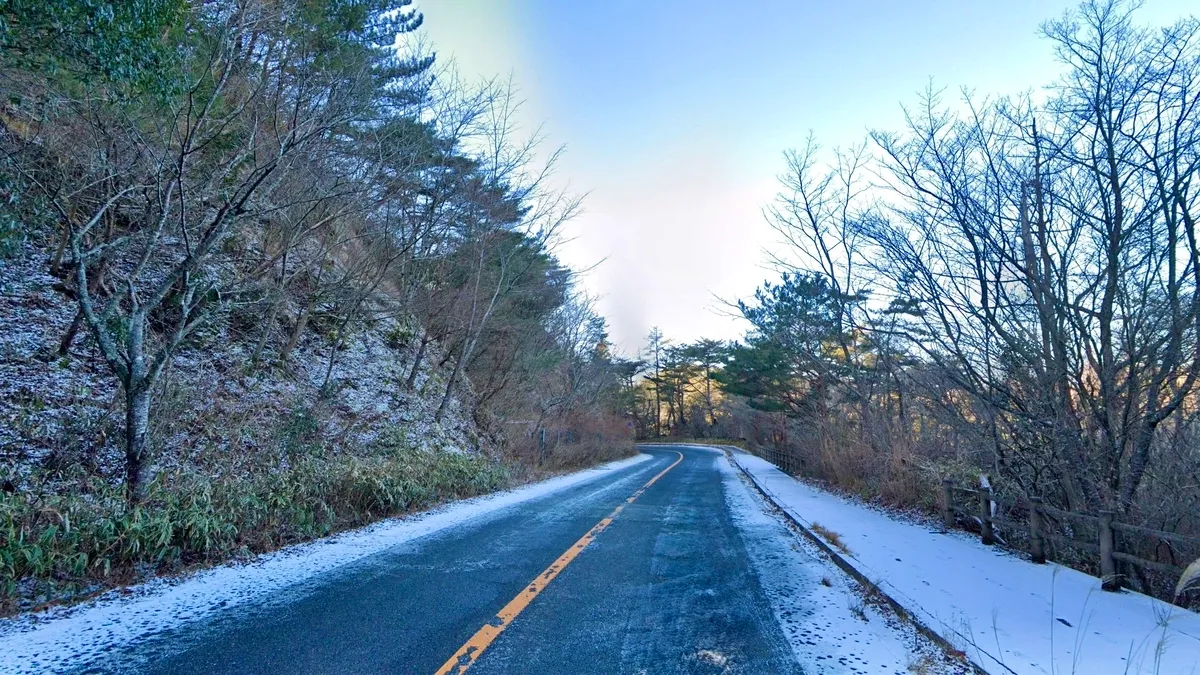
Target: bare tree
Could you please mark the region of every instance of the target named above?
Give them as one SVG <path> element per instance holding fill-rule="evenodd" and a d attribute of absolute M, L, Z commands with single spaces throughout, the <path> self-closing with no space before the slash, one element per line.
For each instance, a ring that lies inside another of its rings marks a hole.
<path fill-rule="evenodd" d="M 1191 179 L 1196 171 L 1196 21 L 1187 21 L 1156 34 L 1134 28 L 1125 2 L 1093 2 L 1044 28 L 1070 70 L 1041 108 L 1028 99 L 978 103 L 967 99 L 965 116 L 952 115 L 933 94 L 909 121 L 908 136 L 874 135 L 885 157 L 887 185 L 899 195 L 888 219 L 876 219 L 862 228 L 883 254 L 876 268 L 897 290 L 896 300 L 916 311 L 921 331 L 913 343 L 990 407 L 998 462 L 1027 466 L 1031 479 L 1052 472 L 1073 507 L 1096 503 L 1129 509 L 1146 471 L 1157 427 L 1181 406 L 1194 387 L 1198 371 L 1196 267 L 1199 260 L 1191 232 L 1197 204 Z"/>
<path fill-rule="evenodd" d="M 180 344 L 200 325 L 207 309 L 237 287 L 240 280 L 234 265 L 220 265 L 229 236 L 243 227 L 251 227 L 284 205 L 273 201 L 285 196 L 276 177 L 289 172 L 304 153 L 327 141 L 362 112 L 360 90 L 372 86 L 369 67 L 331 78 L 295 65 L 300 47 L 288 40 L 283 21 L 263 5 L 248 3 L 196 19 L 210 22 L 211 39 L 202 43 L 205 58 L 180 96 L 166 100 L 163 108 L 116 107 L 109 116 L 86 111 L 95 101 L 80 101 L 82 115 L 94 123 L 105 146 L 127 154 L 130 171 L 108 176 L 99 184 L 95 209 L 70 235 L 76 298 L 102 354 L 124 387 L 126 408 L 126 483 L 131 500 L 143 500 L 150 477 L 146 443 L 152 390 Z M 95 295 L 91 277 L 98 262 L 108 256 L 119 261 L 119 286 L 107 295 Z M 149 127 L 138 116 L 147 111 L 165 122 Z M 101 228 L 106 220 L 118 222 L 119 227 Z"/>

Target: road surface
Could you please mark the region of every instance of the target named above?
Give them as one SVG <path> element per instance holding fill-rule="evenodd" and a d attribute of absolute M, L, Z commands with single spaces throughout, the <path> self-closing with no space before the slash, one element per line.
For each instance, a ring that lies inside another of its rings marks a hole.
<path fill-rule="evenodd" d="M 146 639 L 135 648 L 122 648 L 85 671 L 216 675 L 220 673 L 437 673 L 469 671 L 472 675 L 503 673 L 697 673 L 904 672 L 918 640 L 871 609 L 867 613 L 835 569 L 803 546 L 761 502 L 719 452 L 703 448 L 646 447 L 652 459 L 573 487 L 485 515 L 371 556 L 278 595 L 267 605 L 239 607 Z"/>

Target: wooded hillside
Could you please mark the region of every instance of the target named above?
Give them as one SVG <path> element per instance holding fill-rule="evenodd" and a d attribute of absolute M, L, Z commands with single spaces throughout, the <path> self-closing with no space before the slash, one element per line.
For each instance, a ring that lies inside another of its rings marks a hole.
<path fill-rule="evenodd" d="M 517 128 L 518 100 L 508 82 L 465 83 L 424 44 L 412 0 L 168 0 L 28 2 L 0 4 L 0 418 L 0 574 L 5 605 L 27 604 L 144 573 L 261 550 L 446 499 L 503 487 L 533 471 L 587 463 L 632 450 L 621 414 L 628 384 L 608 350 L 604 324 L 552 250 L 560 228 L 579 208 L 579 198 L 554 187 L 555 154 Z"/>

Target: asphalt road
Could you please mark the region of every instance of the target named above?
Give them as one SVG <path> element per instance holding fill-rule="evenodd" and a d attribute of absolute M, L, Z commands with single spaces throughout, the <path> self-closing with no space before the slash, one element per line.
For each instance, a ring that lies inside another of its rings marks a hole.
<path fill-rule="evenodd" d="M 718 467 L 719 453 L 701 448 L 653 448 L 651 460 L 401 545 L 280 595 L 268 606 L 230 610 L 223 615 L 157 636 L 87 672 L 194 673 L 435 673 L 483 629 L 492 638 L 470 666 L 471 675 L 502 673 L 799 673 L 792 647 L 747 552 L 747 535 L 726 498 L 730 477 Z M 497 613 L 524 595 L 519 614 L 506 623 L 496 620 Z M 530 583 L 542 578 L 540 594 L 530 598 Z M 595 527 L 623 506 L 603 530 Z M 591 531 L 593 540 L 571 551 Z M 649 480 L 660 478 L 630 501 Z M 563 566 L 563 554 L 576 556 Z M 540 577 L 552 565 L 552 578 Z"/>

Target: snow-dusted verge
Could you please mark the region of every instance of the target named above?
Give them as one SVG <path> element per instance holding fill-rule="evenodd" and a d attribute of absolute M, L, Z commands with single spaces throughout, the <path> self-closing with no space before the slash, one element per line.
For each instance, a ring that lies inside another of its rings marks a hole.
<path fill-rule="evenodd" d="M 1098 578 L 1056 564 L 1036 565 L 960 533 L 943 534 L 917 524 L 901 521 L 791 478 L 766 461 L 737 450 L 732 457 L 770 498 L 799 523 L 818 524 L 839 534 L 852 553 L 843 558 L 921 620 L 990 673 L 1107 675 L 1126 674 L 1193 675 L 1200 672 L 1200 616 L 1141 594 L 1102 592 Z"/>
<path fill-rule="evenodd" d="M 105 595 L 88 603 L 0 620 L 0 673 L 50 673 L 83 664 L 104 653 L 236 606 L 263 601 L 278 592 L 394 546 L 467 522 L 481 516 L 577 485 L 651 459 L 650 455 L 640 455 L 504 492 L 457 502 L 422 514 L 378 522 L 364 528 L 309 543 L 293 546 L 261 557 L 250 563 L 219 566 L 182 579 L 161 579 Z"/>
<path fill-rule="evenodd" d="M 855 584 L 809 542 L 790 533 L 741 480 L 741 475 L 723 456 L 716 461 L 723 475 L 726 500 L 733 519 L 743 537 L 749 557 L 778 622 L 790 644 L 795 658 L 805 673 L 865 673 L 904 674 L 921 665 L 926 673 L 954 672 L 960 670 L 946 664 L 940 650 L 912 627 L 863 599 Z"/>

